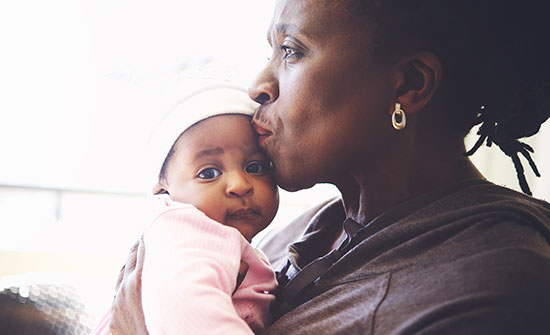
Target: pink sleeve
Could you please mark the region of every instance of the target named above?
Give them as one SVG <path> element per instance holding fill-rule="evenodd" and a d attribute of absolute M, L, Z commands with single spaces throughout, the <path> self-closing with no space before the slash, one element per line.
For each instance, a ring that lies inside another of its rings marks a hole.
<path fill-rule="evenodd" d="M 210 219 L 191 205 L 179 205 L 160 214 L 144 235 L 146 253 L 142 277 L 142 300 L 145 319 L 149 334 L 254 334 L 247 324 L 238 316 L 232 301 L 231 295 L 235 287 L 242 252 L 248 244 L 236 229 L 224 226 Z"/>
<path fill-rule="evenodd" d="M 254 250 L 248 243 L 241 257 L 241 258 L 249 264 L 249 269 L 244 280 L 232 297 L 232 300 L 239 316 L 246 321 L 249 327 L 256 333 L 262 333 L 271 323 L 270 306 L 275 299 L 273 292 L 277 286 L 277 282 L 274 271 L 272 269 L 267 258 L 260 250 Z"/>
<path fill-rule="evenodd" d="M 109 325 L 111 318 L 111 309 L 109 309 L 104 315 L 102 318 L 90 334 L 91 335 L 108 335 L 112 334 L 110 332 Z"/>

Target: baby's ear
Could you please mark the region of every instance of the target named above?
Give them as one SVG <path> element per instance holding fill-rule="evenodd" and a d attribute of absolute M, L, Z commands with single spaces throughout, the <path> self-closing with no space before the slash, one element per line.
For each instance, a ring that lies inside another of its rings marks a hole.
<path fill-rule="evenodd" d="M 167 188 L 159 182 L 153 187 L 153 191 L 152 189 L 154 195 L 165 194 L 169 194 Z"/>

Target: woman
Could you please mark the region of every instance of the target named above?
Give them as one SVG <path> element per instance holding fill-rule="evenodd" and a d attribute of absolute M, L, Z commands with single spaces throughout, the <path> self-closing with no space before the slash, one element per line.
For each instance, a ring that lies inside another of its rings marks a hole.
<path fill-rule="evenodd" d="M 547 334 L 550 328 L 547 319 L 550 312 L 550 204 L 487 182 L 468 158 L 482 143 L 494 144 L 512 159 L 523 191 L 530 194 L 519 155 L 523 156 L 537 174 L 527 146 L 517 140 L 535 134 L 550 114 L 549 53 L 543 34 L 545 5 L 533 0 L 515 4 L 493 1 L 446 1 L 278 0 L 267 38 L 274 49 L 270 61 L 248 90 L 252 98 L 261 104 L 253 122 L 261 145 L 272 159 L 278 184 L 289 191 L 306 188 L 320 182 L 333 183 L 342 192 L 342 199 L 303 216 L 283 232 L 259 246 L 281 267 L 275 316 L 280 318 L 265 332 L 271 334 Z M 463 136 L 480 123 L 480 141 L 466 154 Z M 117 299 L 135 298 L 134 281 L 128 280 Z M 292 236 L 290 252 L 276 259 L 286 245 L 285 236 Z M 130 313 L 133 318 L 118 318 L 135 326 L 134 317 L 140 313 Z M 128 264 L 130 279 L 140 273 Z M 308 226 L 303 238 L 297 234 L 304 225 Z"/>

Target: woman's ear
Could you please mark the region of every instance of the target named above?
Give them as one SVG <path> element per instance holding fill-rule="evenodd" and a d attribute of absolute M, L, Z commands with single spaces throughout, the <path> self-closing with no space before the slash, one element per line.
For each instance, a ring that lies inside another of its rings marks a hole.
<path fill-rule="evenodd" d="M 438 57 L 433 52 L 419 52 L 402 59 L 396 64 L 394 73 L 395 77 L 395 102 L 399 102 L 406 114 L 413 114 L 423 108 L 431 99 L 439 86 L 442 74 L 442 66 Z"/>
<path fill-rule="evenodd" d="M 165 194 L 169 194 L 166 186 L 165 186 L 160 182 L 158 182 L 153 188 L 153 193 L 154 195 Z"/>

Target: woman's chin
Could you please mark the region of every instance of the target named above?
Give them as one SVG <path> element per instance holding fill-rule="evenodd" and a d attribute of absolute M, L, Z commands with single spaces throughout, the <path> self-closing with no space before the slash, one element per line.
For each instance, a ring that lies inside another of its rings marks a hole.
<path fill-rule="evenodd" d="M 275 170 L 275 180 L 278 186 L 284 190 L 289 192 L 293 192 L 306 189 L 313 187 L 316 183 L 315 181 L 307 180 L 300 176 L 294 175 L 293 174 L 287 175 L 283 173 L 278 173 Z"/>

